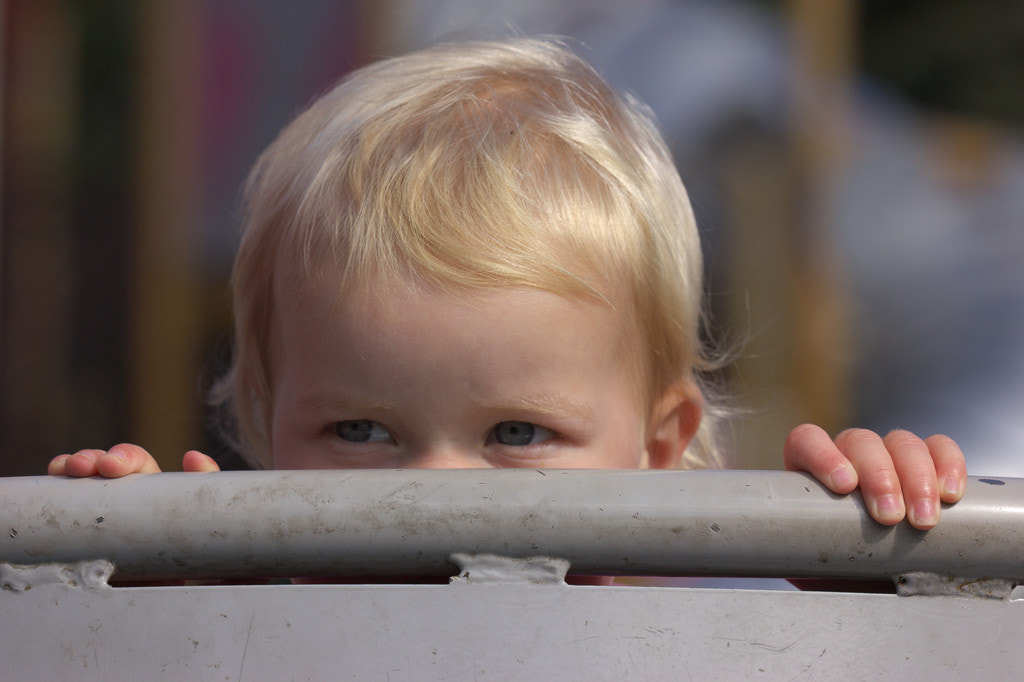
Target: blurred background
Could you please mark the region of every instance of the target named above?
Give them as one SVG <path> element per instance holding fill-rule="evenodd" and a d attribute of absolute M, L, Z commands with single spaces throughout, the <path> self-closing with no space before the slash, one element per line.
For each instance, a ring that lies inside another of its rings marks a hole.
<path fill-rule="evenodd" d="M 0 156 L 0 475 L 40 474 L 55 454 L 131 440 L 147 447 L 171 470 L 190 447 L 224 454 L 210 434 L 203 393 L 230 353 L 230 304 L 226 285 L 237 235 L 238 188 L 257 154 L 304 104 L 353 67 L 450 37 L 485 37 L 513 33 L 570 35 L 610 81 L 649 102 L 661 120 L 702 227 L 716 337 L 741 344 L 736 361 L 723 376 L 736 396 L 735 464 L 750 468 L 778 468 L 784 434 L 799 421 L 815 421 L 834 431 L 849 425 L 946 433 L 962 442 L 971 474 L 1024 475 L 1024 5 L 1017 0 L 631 0 L 304 0 L 0 0 Z"/>

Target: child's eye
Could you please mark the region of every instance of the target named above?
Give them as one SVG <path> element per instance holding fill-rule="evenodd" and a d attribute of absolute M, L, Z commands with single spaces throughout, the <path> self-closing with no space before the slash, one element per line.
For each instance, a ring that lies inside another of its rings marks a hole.
<path fill-rule="evenodd" d="M 544 442 L 555 436 L 551 430 L 528 422 L 512 421 L 507 421 L 496 424 L 489 440 L 507 446 L 521 446 L 536 445 Z"/>
<path fill-rule="evenodd" d="M 389 442 L 393 439 L 388 429 L 378 422 L 370 420 L 347 420 L 335 423 L 334 429 L 339 438 L 348 442 L 356 443 L 377 442 Z"/>

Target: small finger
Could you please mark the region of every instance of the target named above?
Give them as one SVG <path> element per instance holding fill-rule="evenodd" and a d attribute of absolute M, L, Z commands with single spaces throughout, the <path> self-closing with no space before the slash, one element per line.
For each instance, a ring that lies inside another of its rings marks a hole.
<path fill-rule="evenodd" d="M 60 476 L 66 475 L 66 460 L 71 456 L 68 454 L 64 454 L 56 457 L 48 464 L 47 471 L 47 475 Z"/>
<path fill-rule="evenodd" d="M 212 458 L 200 452 L 192 450 L 186 453 L 183 458 L 183 470 L 187 472 L 196 472 L 200 473 L 209 472 L 219 472 L 220 468 L 216 461 Z"/>
<path fill-rule="evenodd" d="M 963 452 L 954 440 L 944 435 L 932 435 L 924 441 L 928 448 L 932 458 L 939 483 L 940 497 L 942 502 L 951 504 L 960 500 L 964 494 L 967 476 L 966 463 Z"/>
<path fill-rule="evenodd" d="M 795 428 L 790 432 L 784 447 L 784 461 L 787 470 L 808 472 L 838 495 L 852 492 L 858 485 L 858 475 L 855 469 L 824 430 L 814 425 L 806 424 Z"/>
<path fill-rule="evenodd" d="M 938 483 L 935 466 L 927 445 L 919 437 L 907 431 L 897 430 L 885 435 L 884 442 L 899 479 L 910 525 L 923 530 L 932 528 L 938 523 L 940 514 Z"/>
<path fill-rule="evenodd" d="M 74 477 L 87 477 L 97 475 L 96 461 L 106 454 L 104 450 L 87 449 L 81 450 L 69 456 L 64 459 L 64 473 L 69 476 Z"/>
<path fill-rule="evenodd" d="M 116 478 L 135 473 L 155 473 L 161 471 L 155 460 L 146 450 L 136 445 L 125 443 L 113 446 L 104 456 L 95 461 L 98 475 L 109 478 Z"/>
<path fill-rule="evenodd" d="M 849 460 L 857 472 L 862 494 L 870 514 L 876 521 L 885 525 L 892 525 L 901 521 L 907 514 L 899 478 L 888 449 L 882 439 L 872 431 L 861 429 L 849 429 L 836 436 L 836 445 Z"/>

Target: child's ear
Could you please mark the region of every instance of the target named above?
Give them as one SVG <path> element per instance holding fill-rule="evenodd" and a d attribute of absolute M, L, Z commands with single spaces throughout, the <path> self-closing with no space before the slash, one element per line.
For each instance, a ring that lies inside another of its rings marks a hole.
<path fill-rule="evenodd" d="M 701 394 L 696 384 L 691 381 L 686 381 L 670 386 L 655 403 L 650 424 L 648 428 L 645 452 L 647 468 L 664 469 L 678 468 L 681 463 L 684 451 L 698 430 L 702 414 L 702 401 Z"/>

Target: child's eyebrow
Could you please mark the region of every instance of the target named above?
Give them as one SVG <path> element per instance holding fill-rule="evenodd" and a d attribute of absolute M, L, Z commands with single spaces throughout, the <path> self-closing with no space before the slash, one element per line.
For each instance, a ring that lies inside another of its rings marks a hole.
<path fill-rule="evenodd" d="M 586 420 L 594 420 L 594 409 L 592 405 L 580 400 L 575 395 L 559 393 L 557 394 L 518 394 L 507 400 L 483 403 L 482 408 L 494 412 L 521 412 L 551 415 L 564 416 Z"/>
<path fill-rule="evenodd" d="M 396 407 L 388 403 L 351 398 L 347 396 L 333 394 L 326 392 L 318 392 L 299 396 L 294 402 L 295 407 L 300 411 L 317 413 L 323 411 L 371 411 L 379 413 L 386 413 L 398 411 Z"/>

